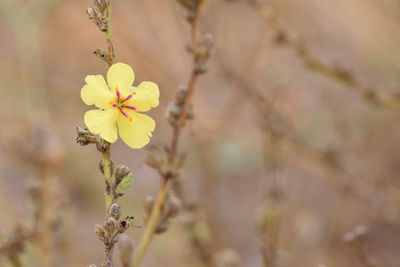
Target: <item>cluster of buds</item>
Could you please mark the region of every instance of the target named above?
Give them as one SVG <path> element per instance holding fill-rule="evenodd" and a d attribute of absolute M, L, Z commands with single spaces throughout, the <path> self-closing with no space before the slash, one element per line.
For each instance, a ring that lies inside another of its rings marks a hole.
<path fill-rule="evenodd" d="M 118 236 L 126 231 L 131 225 L 133 217 L 129 216 L 125 217 L 122 217 L 121 208 L 118 204 L 114 203 L 109 207 L 106 218 L 103 225 L 96 225 L 96 234 L 98 238 L 102 241 L 107 248 L 114 247 L 118 240 Z"/>
<path fill-rule="evenodd" d="M 160 176 L 165 177 L 169 179 L 179 177 L 180 170 L 183 165 L 185 158 L 185 154 L 175 154 L 171 153 L 170 149 L 164 146 L 159 146 L 157 147 L 153 147 L 150 152 L 146 159 L 146 164 L 155 169 L 159 172 Z"/>
<path fill-rule="evenodd" d="M 92 20 L 100 30 L 104 32 L 108 31 L 109 23 L 109 8 L 110 0 L 95 0 L 92 5 L 88 8 L 87 12 L 89 16 L 90 20 Z"/>
<path fill-rule="evenodd" d="M 114 165 L 112 161 L 110 161 L 110 167 L 111 175 L 115 178 L 111 180 L 111 184 L 107 184 L 106 190 L 113 196 L 114 200 L 116 200 L 124 195 L 124 193 L 123 192 L 131 186 L 133 181 L 133 175 L 130 171 L 128 167 L 124 165 L 119 165 L 115 168 L 115 172 L 114 169 Z M 99 166 L 100 171 L 104 174 L 104 166 L 103 161 L 100 161 Z"/>
<path fill-rule="evenodd" d="M 108 151 L 110 146 L 110 143 L 109 143 L 103 139 L 96 135 L 90 132 L 87 128 L 83 128 L 78 126 L 76 126 L 77 135 L 76 142 L 82 146 L 85 146 L 91 144 L 95 144 L 97 148 L 98 151 L 102 153 Z"/>
<path fill-rule="evenodd" d="M 156 229 L 155 232 L 159 234 L 165 232 L 168 228 L 169 222 L 170 220 L 178 215 L 181 208 L 181 201 L 177 198 L 172 196 L 168 196 L 168 198 L 162 208 L 161 213 L 160 219 Z M 145 201 L 144 208 L 143 206 L 144 214 L 144 220 L 147 224 L 147 222 L 150 216 L 155 200 L 153 196 L 148 196 Z"/>
<path fill-rule="evenodd" d="M 212 48 L 214 43 L 212 35 L 208 33 L 205 33 L 198 42 L 192 45 L 187 47 L 187 50 L 191 53 L 192 53 L 194 60 L 194 70 L 197 74 L 201 74 L 206 72 L 207 70 L 207 62 L 210 57 Z"/>
<path fill-rule="evenodd" d="M 174 127 L 178 125 L 183 109 L 184 104 L 187 96 L 187 87 L 184 85 L 182 85 L 178 87 L 175 98 L 174 100 L 170 102 L 167 108 L 166 113 L 167 118 L 170 124 Z M 193 106 L 191 105 L 188 112 L 185 117 L 183 121 L 183 124 L 186 120 L 190 120 L 194 118 Z"/>

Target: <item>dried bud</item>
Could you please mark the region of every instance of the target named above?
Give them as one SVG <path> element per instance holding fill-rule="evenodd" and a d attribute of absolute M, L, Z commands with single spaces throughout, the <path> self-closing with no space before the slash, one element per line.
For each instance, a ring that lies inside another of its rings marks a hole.
<path fill-rule="evenodd" d="M 172 101 L 168 104 L 166 111 L 166 116 L 170 124 L 173 126 L 177 125 L 178 121 L 182 111 L 182 109 L 176 102 Z"/>
<path fill-rule="evenodd" d="M 104 153 L 108 151 L 109 151 L 110 147 L 110 143 L 105 140 L 101 138 L 99 138 L 96 143 L 97 150 L 102 153 Z"/>
<path fill-rule="evenodd" d="M 181 208 L 181 202 L 178 198 L 174 197 L 170 197 L 168 200 L 168 202 L 166 208 L 166 217 L 169 218 L 175 217 L 178 215 Z"/>
<path fill-rule="evenodd" d="M 118 226 L 118 231 L 119 233 L 123 233 L 130 227 L 131 223 L 134 218 L 135 217 L 129 216 L 126 217 L 122 220 L 120 222 Z"/>
<path fill-rule="evenodd" d="M 117 222 L 114 218 L 110 217 L 108 218 L 107 218 L 104 224 L 104 228 L 107 234 L 113 234 L 117 228 Z"/>
<path fill-rule="evenodd" d="M 80 126 L 76 126 L 77 135 L 76 142 L 80 144 L 81 146 L 85 146 L 89 144 L 93 144 L 97 143 L 97 140 L 95 135 L 91 133 L 88 129 L 79 127 Z"/>
<path fill-rule="evenodd" d="M 96 49 L 93 53 L 99 58 L 102 60 L 103 60 L 107 61 L 109 56 L 108 57 L 108 52 L 104 51 L 100 49 Z"/>
<path fill-rule="evenodd" d="M 121 206 L 116 203 L 115 203 L 110 206 L 108 211 L 108 215 L 116 220 L 119 220 L 121 217 Z"/>
<path fill-rule="evenodd" d="M 93 21 L 98 27 L 101 31 L 106 31 L 108 30 L 109 22 L 109 16 L 108 12 L 109 0 L 95 0 L 93 4 L 88 8 L 87 13 L 89 15 L 89 19 Z"/>
<path fill-rule="evenodd" d="M 95 228 L 97 237 L 102 241 L 104 241 L 106 237 L 106 232 L 104 228 L 100 225 L 96 224 Z"/>
<path fill-rule="evenodd" d="M 174 178 L 178 176 L 181 168 L 183 164 L 185 158 L 185 154 L 179 154 L 177 155 L 170 153 L 169 149 L 165 147 L 154 147 L 151 151 L 146 160 L 146 162 L 149 166 L 154 168 L 158 170 L 161 176 L 168 178 Z"/>
<path fill-rule="evenodd" d="M 129 168 L 127 166 L 123 165 L 118 165 L 115 171 L 115 179 L 117 186 L 123 179 L 123 178 L 127 176 L 130 172 Z"/>
<path fill-rule="evenodd" d="M 177 90 L 175 98 L 176 98 L 176 101 L 178 105 L 182 105 L 184 102 L 186 98 L 187 92 L 187 86 L 185 85 L 180 85 Z"/>
<path fill-rule="evenodd" d="M 200 42 L 197 43 L 190 47 L 188 47 L 189 53 L 190 51 L 193 55 L 195 63 L 195 69 L 196 73 L 200 74 L 205 73 L 207 69 L 206 64 L 211 54 L 211 49 L 213 45 L 213 39 L 211 34 L 205 34 Z"/>

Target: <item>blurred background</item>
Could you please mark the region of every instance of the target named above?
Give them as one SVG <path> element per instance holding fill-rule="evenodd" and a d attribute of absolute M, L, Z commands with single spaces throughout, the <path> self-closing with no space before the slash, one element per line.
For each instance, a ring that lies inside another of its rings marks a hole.
<path fill-rule="evenodd" d="M 202 232 L 206 237 L 202 245 L 212 263 L 197 258 L 179 217 L 172 222 L 167 233 L 156 236 L 144 266 L 276 267 L 280 266 L 317 267 L 352 266 L 400 266 L 400 103 L 399 92 L 400 78 L 400 2 L 395 0 L 304 0 L 236 1 L 208 0 L 201 19 L 201 31 L 213 35 L 214 45 L 206 74 L 201 76 L 193 102 L 195 118 L 187 124 L 179 149 L 187 154 L 182 176 L 183 189 L 188 201 L 202 209 Z M 94 234 L 94 225 L 104 220 L 103 179 L 98 170 L 100 155 L 93 146 L 82 147 L 76 144 L 76 125 L 83 126 L 83 113 L 90 108 L 79 98 L 86 74 L 106 74 L 106 64 L 91 53 L 97 48 L 106 49 L 104 36 L 88 18 L 86 12 L 91 0 L 0 0 L 0 86 L 1 94 L 0 117 L 0 242 L 6 242 L 11 234 L 19 232 L 18 225 L 28 224 L 35 212 L 35 184 L 43 177 L 51 175 L 57 198 L 50 201 L 56 206 L 58 220 L 54 248 L 55 266 L 85 266 L 103 260 L 103 245 Z M 165 109 L 174 96 L 178 86 L 188 82 L 192 60 L 185 47 L 190 43 L 190 29 L 181 6 L 175 0 L 114 0 L 112 14 L 112 31 L 117 60 L 130 64 L 135 70 L 136 84 L 144 80 L 156 81 L 161 91 L 160 106 L 149 113 L 157 122 L 151 145 L 170 143 L 172 130 L 165 116 Z M 121 202 L 125 214 L 135 216 L 135 224 L 142 225 L 142 207 L 146 196 L 156 194 L 159 182 L 158 173 L 144 164 L 148 149 L 132 150 L 119 141 L 112 148 L 113 162 L 127 164 L 135 174 L 134 183 Z M 22 257 L 23 266 L 34 266 L 38 255 L 34 246 L 27 244 Z M 132 228 L 128 233 L 136 242 L 144 229 Z M 11 266 L 7 257 L 0 257 L 0 266 Z"/>

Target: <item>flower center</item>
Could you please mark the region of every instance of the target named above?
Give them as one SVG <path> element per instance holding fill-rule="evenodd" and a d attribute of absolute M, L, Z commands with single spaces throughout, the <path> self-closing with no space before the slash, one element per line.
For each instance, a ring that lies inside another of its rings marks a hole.
<path fill-rule="evenodd" d="M 121 94 L 117 88 L 116 93 L 116 99 L 110 103 L 113 107 L 118 109 L 124 117 L 125 117 L 130 120 L 132 120 L 127 111 L 128 110 L 136 110 L 136 107 L 129 105 L 128 105 L 127 101 L 131 99 L 135 94 L 135 92 L 133 92 L 127 96 L 126 97 L 122 97 Z"/>

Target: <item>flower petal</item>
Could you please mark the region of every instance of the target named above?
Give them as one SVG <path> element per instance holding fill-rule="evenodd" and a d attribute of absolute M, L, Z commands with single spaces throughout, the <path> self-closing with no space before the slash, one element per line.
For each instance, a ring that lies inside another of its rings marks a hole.
<path fill-rule="evenodd" d="M 120 113 L 117 109 L 110 108 L 112 109 L 98 110 L 91 110 L 86 112 L 84 116 L 84 120 L 86 125 L 91 132 L 95 134 L 99 134 L 102 138 L 111 143 L 113 143 L 118 139 L 116 122 Z"/>
<path fill-rule="evenodd" d="M 150 142 L 150 138 L 155 128 L 155 121 L 149 116 L 132 111 L 130 111 L 129 116 L 131 120 L 123 116 L 119 117 L 117 122 L 118 126 L 118 131 L 121 138 L 128 146 L 134 149 L 138 149 L 143 147 Z"/>
<path fill-rule="evenodd" d="M 84 103 L 88 105 L 95 105 L 100 108 L 106 108 L 113 99 L 113 95 L 110 91 L 102 75 L 90 75 L 85 78 L 85 81 L 88 83 L 81 89 L 81 97 Z"/>
<path fill-rule="evenodd" d="M 149 110 L 158 106 L 159 104 L 159 96 L 160 94 L 158 86 L 156 83 L 146 81 L 141 83 L 140 83 L 138 87 L 132 92 L 136 93 L 133 96 L 127 103 L 130 106 L 134 106 L 138 112 L 145 112 Z"/>
<path fill-rule="evenodd" d="M 122 95 L 124 97 L 128 96 L 131 92 L 131 87 L 134 81 L 135 76 L 133 71 L 131 67 L 129 65 L 122 63 L 116 63 L 110 67 L 107 74 L 107 78 L 108 84 L 111 90 L 114 92 L 118 89 L 119 91 Z"/>

